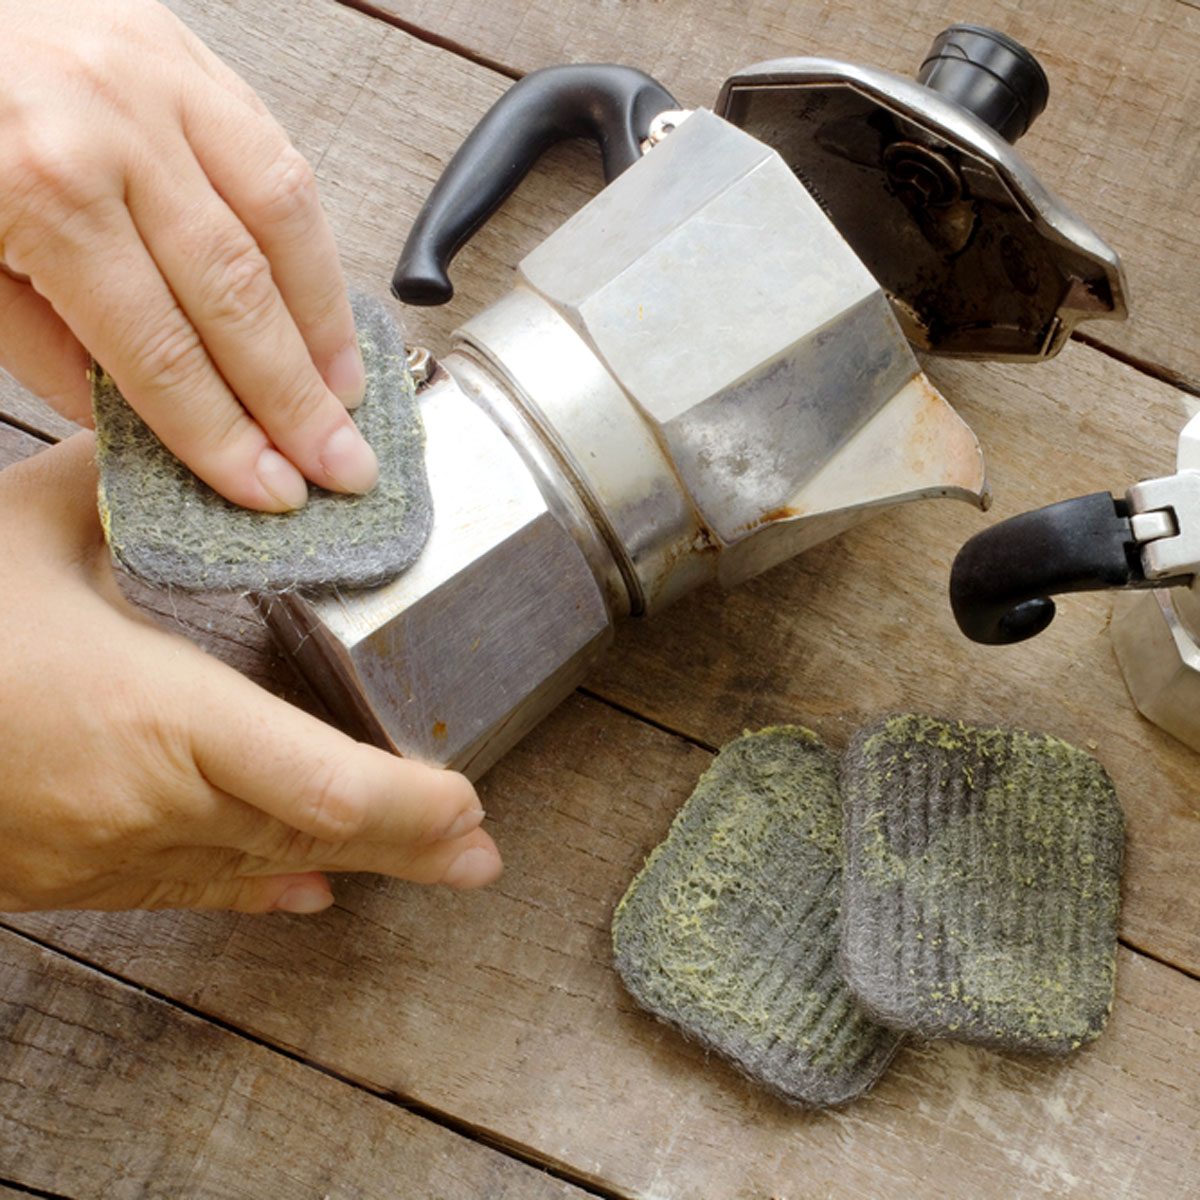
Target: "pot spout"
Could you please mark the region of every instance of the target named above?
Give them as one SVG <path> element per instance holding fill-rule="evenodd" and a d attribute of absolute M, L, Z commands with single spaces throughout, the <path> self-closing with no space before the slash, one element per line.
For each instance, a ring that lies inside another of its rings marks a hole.
<path fill-rule="evenodd" d="M 719 581 L 728 588 L 841 532 L 874 513 L 910 501 L 942 497 L 963 500 L 985 511 L 992 502 L 982 450 L 973 432 L 922 372 L 918 372 L 857 430 L 787 504 L 765 515 L 758 527 L 744 540 L 727 548 L 719 564 Z"/>

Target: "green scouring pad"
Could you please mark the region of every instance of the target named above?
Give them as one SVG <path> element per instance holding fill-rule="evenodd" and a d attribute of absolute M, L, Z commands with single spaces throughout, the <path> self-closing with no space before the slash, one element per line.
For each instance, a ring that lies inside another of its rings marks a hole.
<path fill-rule="evenodd" d="M 1007 1049 L 1064 1054 L 1099 1035 L 1112 1003 L 1124 818 L 1111 784 L 1099 762 L 1055 738 L 1018 731 L 976 728 L 912 714 L 894 716 L 859 731 L 847 752 L 843 775 L 847 857 L 843 911 L 843 966 L 847 982 L 866 1010 L 896 1029 Z"/>
<path fill-rule="evenodd" d="M 856 1003 L 839 974 L 837 920 L 840 896 L 842 807 L 838 789 L 837 761 L 812 732 L 796 727 L 778 727 L 741 737 L 722 750 L 617 908 L 612 926 L 616 968 L 638 1003 L 788 1100 L 810 1106 L 839 1105 L 865 1092 L 881 1074 L 902 1036 L 871 1021 Z"/>
<path fill-rule="evenodd" d="M 380 461 L 378 486 L 367 495 L 342 495 L 312 487 L 305 508 L 282 514 L 256 513 L 231 504 L 191 473 L 159 440 L 122 397 L 110 377 L 98 367 L 93 370 L 93 400 L 100 474 L 99 509 L 112 552 L 131 572 L 152 583 L 192 590 L 282 591 L 290 589 L 369 586 L 394 577 L 418 556 L 432 525 L 432 508 L 424 461 L 424 435 L 401 337 L 382 302 L 360 294 L 351 298 L 367 375 L 366 394 L 353 418 Z"/>

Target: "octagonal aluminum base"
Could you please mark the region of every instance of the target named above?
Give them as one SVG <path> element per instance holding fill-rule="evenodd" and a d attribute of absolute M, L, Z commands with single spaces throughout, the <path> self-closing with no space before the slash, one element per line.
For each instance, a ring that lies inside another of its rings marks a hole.
<path fill-rule="evenodd" d="M 1111 631 L 1115 651 L 1132 699 L 1143 715 L 1196 751 L 1200 751 L 1200 647 L 1184 620 L 1198 603 L 1190 589 L 1163 589 L 1122 593 L 1115 598 Z"/>

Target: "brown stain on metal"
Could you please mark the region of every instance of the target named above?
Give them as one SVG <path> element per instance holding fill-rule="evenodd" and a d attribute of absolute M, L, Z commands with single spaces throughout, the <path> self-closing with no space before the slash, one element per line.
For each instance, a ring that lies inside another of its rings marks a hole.
<path fill-rule="evenodd" d="M 649 606 L 657 602 L 670 582 L 679 563 L 687 559 L 698 559 L 718 554 L 720 547 L 714 536 L 706 526 L 697 521 L 693 524 L 692 537 L 687 541 L 678 536 L 664 551 L 654 580 L 655 586 L 646 598 Z"/>
<path fill-rule="evenodd" d="M 938 419 L 946 402 L 924 374 L 918 374 L 909 386 L 916 386 L 920 393 L 919 407 L 913 419 L 910 435 L 906 442 L 906 458 L 914 471 L 923 473 L 928 470 L 931 452 L 936 454 L 944 451 L 944 435 Z"/>
<path fill-rule="evenodd" d="M 915 474 L 929 475 L 939 463 L 948 477 L 947 484 L 973 491 L 983 489 L 979 505 L 985 510 L 990 505 L 979 445 L 971 429 L 959 418 L 957 424 L 946 424 L 947 413 L 955 412 L 945 398 L 923 373 L 918 373 L 907 387 L 917 389 L 919 396 L 904 445 L 906 463 Z"/>
<path fill-rule="evenodd" d="M 436 739 L 444 739 L 447 735 L 447 727 L 445 722 L 441 721 L 435 721 L 432 727 L 432 736 Z"/>
<path fill-rule="evenodd" d="M 783 506 L 771 510 L 761 515 L 740 527 L 739 531 L 749 532 L 769 524 L 792 519 L 803 514 L 798 507 Z"/>

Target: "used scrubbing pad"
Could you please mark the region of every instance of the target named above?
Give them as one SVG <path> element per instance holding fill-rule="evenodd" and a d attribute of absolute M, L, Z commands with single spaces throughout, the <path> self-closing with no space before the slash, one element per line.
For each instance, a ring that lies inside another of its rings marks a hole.
<path fill-rule="evenodd" d="M 857 732 L 844 760 L 847 859 L 843 908 L 843 967 L 848 984 L 867 1011 L 896 1029 L 1006 1049 L 1065 1054 L 1098 1036 L 1112 1004 L 1124 816 L 1107 775 L 1095 759 L 1058 739 L 1019 731 L 976 728 L 909 713 L 889 718 Z"/>
<path fill-rule="evenodd" d="M 778 727 L 744 736 L 723 748 L 618 906 L 612 923 L 616 968 L 635 1001 L 789 1101 L 815 1107 L 839 1104 L 861 1095 L 877 1080 L 903 1038 L 869 1019 L 850 994 L 839 973 L 837 919 L 840 896 L 842 811 L 836 759 L 812 733 L 798 727 Z"/>
<path fill-rule="evenodd" d="M 93 399 L 100 478 L 100 513 L 113 554 L 132 572 L 150 583 L 192 590 L 282 591 L 291 589 L 369 586 L 395 577 L 418 556 L 433 524 L 424 455 L 424 435 L 402 339 L 382 302 L 360 294 L 351 300 L 367 375 L 365 399 L 353 415 L 358 427 L 377 454 L 380 470 L 378 486 L 366 495 L 342 495 L 312 487 L 305 508 L 281 514 L 256 513 L 233 505 L 200 480 L 164 446 L 120 394 L 110 377 L 99 368 L 93 368 Z"/>

